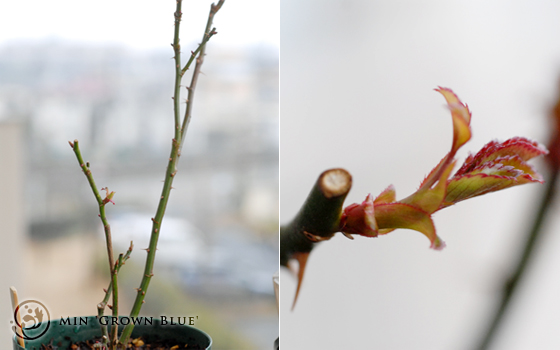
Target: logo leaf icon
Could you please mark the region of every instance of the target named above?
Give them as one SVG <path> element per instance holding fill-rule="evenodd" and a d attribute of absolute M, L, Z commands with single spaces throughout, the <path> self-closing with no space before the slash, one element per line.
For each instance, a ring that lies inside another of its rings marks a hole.
<path fill-rule="evenodd" d="M 42 309 L 41 311 L 38 307 L 34 310 L 35 312 L 35 316 L 38 321 L 38 323 L 41 323 L 43 319 L 43 314 Z"/>

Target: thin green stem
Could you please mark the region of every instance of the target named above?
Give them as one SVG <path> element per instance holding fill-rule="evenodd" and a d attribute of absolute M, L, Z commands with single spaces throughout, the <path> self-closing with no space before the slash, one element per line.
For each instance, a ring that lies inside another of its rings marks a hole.
<path fill-rule="evenodd" d="M 122 261 L 119 261 L 116 267 L 116 272 L 119 273 L 120 269 L 125 263 L 129 258 L 132 252 L 133 247 L 133 243 L 131 241 L 131 244 L 129 248 L 123 257 Z M 105 303 L 103 304 L 107 305 L 110 296 L 112 292 L 112 283 L 109 283 L 108 287 L 104 290 L 105 292 L 105 296 L 101 303 L 100 304 Z"/>
<path fill-rule="evenodd" d="M 108 344 L 108 335 L 107 326 L 105 325 L 100 325 L 102 336 L 102 345 L 106 347 Z M 104 316 L 104 310 L 107 302 L 104 303 L 106 304 L 99 303 L 97 307 L 98 309 L 98 316 L 97 314 L 98 319 L 99 319 Z M 110 284 L 112 285 L 112 279 Z"/>
<path fill-rule="evenodd" d="M 118 281 L 117 283 L 118 275 L 118 266 L 123 264 L 123 254 L 121 253 L 118 258 L 117 262 L 113 269 L 112 281 L 113 289 L 113 299 L 112 312 L 112 316 L 118 318 L 119 314 L 118 301 Z M 110 348 L 115 349 L 118 344 L 118 326 L 114 324 L 111 328 L 111 339 Z"/>
<path fill-rule="evenodd" d="M 105 295 L 103 300 L 97 305 L 98 311 L 98 318 L 104 316 L 105 307 L 108 305 L 109 299 L 112 294 L 113 286 L 113 281 L 111 278 L 111 281 L 106 289 L 104 289 Z M 133 248 L 133 244 L 132 240 L 130 246 L 125 254 L 122 259 L 117 262 L 116 271 L 117 275 L 119 273 L 120 269 L 125 263 L 129 258 L 132 252 Z M 108 336 L 107 325 L 101 325 L 102 337 L 103 345 L 107 346 Z"/>
<path fill-rule="evenodd" d="M 84 162 L 81 152 L 79 148 L 79 144 L 78 140 L 74 140 L 74 142 L 69 142 L 69 143 L 75 154 L 82 170 L 86 176 L 95 197 L 99 205 L 102 206 L 103 200 L 98 190 L 93 177 L 89 168 L 89 164 Z"/>
<path fill-rule="evenodd" d="M 553 171 L 543 194 L 540 205 L 536 213 L 532 227 L 526 239 L 525 245 L 512 276 L 508 279 L 503 288 L 500 304 L 495 313 L 481 341 L 476 349 L 481 350 L 486 350 L 490 348 L 491 343 L 495 336 L 500 326 L 509 307 L 511 301 L 516 292 L 518 287 L 524 276 L 531 259 L 534 255 L 535 248 L 539 238 L 542 234 L 542 226 L 555 194 L 555 190 L 559 172 Z"/>
<path fill-rule="evenodd" d="M 184 74 L 189 68 L 195 57 L 197 57 L 195 67 L 192 76 L 190 85 L 188 89 L 188 93 L 186 109 L 181 130 L 182 138 L 186 134 L 191 118 L 195 91 L 201 67 L 203 63 L 206 49 L 206 43 L 212 36 L 216 34 L 215 28 L 210 29 L 212 26 L 214 16 L 221 8 L 225 0 L 219 0 L 217 4 L 212 4 L 209 14 L 203 37 L 201 42 L 197 49 L 192 53 L 189 60 L 183 69 L 182 74 Z"/>
<path fill-rule="evenodd" d="M 199 53 L 205 48 L 205 44 L 209 41 L 211 37 L 217 33 L 214 28 L 209 32 L 205 32 L 202 42 L 199 45 L 196 50 L 192 51 L 188 61 L 187 62 L 181 71 L 181 77 L 185 74 L 192 64 L 192 63 Z"/>
<path fill-rule="evenodd" d="M 175 19 L 174 40 L 172 45 L 175 53 L 175 78 L 173 102 L 174 108 L 175 129 L 168 163 L 162 191 L 154 218 L 152 218 L 152 228 L 149 246 L 146 250 L 147 254 L 143 277 L 130 313 L 130 317 L 137 317 L 144 302 L 145 295 L 149 286 L 153 273 L 153 269 L 159 236 L 162 223 L 168 202 L 174 178 L 177 172 L 177 167 L 178 159 L 184 138 L 185 126 L 181 127 L 180 118 L 180 84 L 184 73 L 181 68 L 179 36 L 182 14 L 181 10 L 182 0 L 177 0 L 176 10 L 174 15 Z M 126 345 L 134 328 L 134 324 L 130 323 L 124 329 L 120 337 L 120 343 Z M 222 4 L 224 0 L 220 0 L 218 5 L 212 5 L 209 17 L 213 17 Z M 215 33 L 211 33 L 198 48 L 199 56 L 204 52 L 203 48 L 208 39 Z M 189 87 L 189 95 L 194 90 L 194 86 Z M 187 110 L 189 110 L 188 106 L 192 104 L 192 100 L 187 102 Z"/>
<path fill-rule="evenodd" d="M 79 146 L 78 139 L 73 142 L 69 142 L 75 154 L 79 164 L 88 181 L 99 206 L 99 216 L 102 222 L 104 228 L 108 258 L 112 283 L 112 290 L 113 306 L 115 307 L 118 301 L 118 291 L 115 268 L 112 244 L 111 230 L 105 214 L 105 206 L 111 199 L 113 194 L 106 188 L 107 194 L 105 199 L 102 198 L 98 190 L 96 185 L 88 163 L 84 162 Z M 115 343 L 112 341 L 110 346 L 111 350 L 115 349 Z M 116 341 L 116 336 L 112 339 Z"/>
<path fill-rule="evenodd" d="M 144 302 L 144 298 L 153 274 L 153 269 L 161 225 L 169 198 L 171 187 L 176 171 L 176 165 L 179 145 L 174 138 L 172 144 L 172 149 L 164 183 L 164 185 L 155 217 L 152 220 L 152 228 L 149 246 L 146 250 L 147 255 L 143 277 L 140 286 L 137 290 L 137 295 L 130 314 L 131 318 L 137 317 Z M 123 344 L 126 344 L 132 332 L 134 325 L 131 323 L 125 327 L 119 341 Z"/>
<path fill-rule="evenodd" d="M 174 115 L 175 129 L 174 133 L 176 142 L 181 142 L 181 135 L 180 131 L 181 127 L 180 112 L 180 89 L 183 72 L 181 70 L 181 51 L 179 33 L 180 35 L 180 25 L 182 18 L 182 0 L 177 0 L 176 5 L 176 10 L 174 14 L 174 38 L 172 46 L 174 51 L 175 69 L 175 79 L 173 101 Z"/>

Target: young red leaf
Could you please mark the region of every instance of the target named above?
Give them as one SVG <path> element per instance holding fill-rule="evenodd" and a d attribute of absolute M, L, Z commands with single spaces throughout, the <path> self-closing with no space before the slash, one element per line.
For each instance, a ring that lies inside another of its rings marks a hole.
<path fill-rule="evenodd" d="M 370 193 L 360 205 L 355 203 L 345 208 L 340 222 L 343 222 L 341 231 L 347 234 L 357 234 L 371 237 L 375 237 L 379 234 L 374 212 L 374 202 Z"/>
<path fill-rule="evenodd" d="M 374 203 L 374 204 L 378 204 L 395 202 L 396 200 L 396 191 L 393 185 L 390 185 L 380 194 L 375 198 Z"/>
<path fill-rule="evenodd" d="M 471 123 L 471 113 L 467 105 L 462 103 L 455 93 L 451 89 L 439 87 L 435 90 L 443 95 L 447 102 L 448 107 L 452 114 L 453 130 L 453 140 L 451 149 L 448 153 L 429 174 L 421 184 L 421 188 L 427 188 L 432 187 L 435 182 L 440 178 L 441 174 L 452 162 L 457 150 L 470 140 L 471 136 L 470 121 Z"/>
<path fill-rule="evenodd" d="M 449 181 L 447 192 L 442 208 L 466 199 L 518 185 L 534 182 L 543 183 L 542 176 L 525 162 L 535 157 L 549 153 L 546 149 L 537 143 L 524 138 L 516 137 L 503 142 L 492 141 L 486 145 L 474 156 L 470 155 L 463 165 Z"/>
<path fill-rule="evenodd" d="M 435 90 L 443 95 L 451 112 L 453 124 L 453 140 L 451 149 L 429 174 L 416 192 L 404 199 L 396 201 L 395 188 L 391 185 L 372 201 L 370 194 L 362 204 L 353 204 L 344 209 L 341 221 L 341 231 L 347 234 L 357 234 L 370 237 L 388 233 L 398 228 L 407 228 L 421 232 L 429 238 L 433 249 L 442 249 L 445 245 L 436 234 L 431 215 L 438 210 L 466 199 L 518 185 L 534 182 L 543 182 L 542 177 L 526 162 L 534 157 L 548 153 L 546 149 L 537 143 L 521 137 L 515 137 L 504 142 L 492 141 L 485 146 L 475 155 L 470 155 L 453 177 L 449 178 L 455 163 L 454 157 L 458 149 L 464 145 L 471 137 L 471 113 L 467 105 L 462 103 L 452 90 L 440 87 Z"/>
<path fill-rule="evenodd" d="M 453 137 L 452 152 L 453 154 L 463 145 L 470 140 L 471 136 L 470 121 L 471 123 L 471 113 L 467 105 L 462 103 L 455 93 L 451 89 L 439 87 L 435 90 L 442 94 L 446 100 L 449 108 L 452 114 L 453 126 Z"/>
<path fill-rule="evenodd" d="M 431 245 L 430 247 L 437 250 L 441 250 L 445 247 L 445 243 L 436 235 L 436 230 L 430 215 L 426 212 L 412 205 L 396 202 L 397 203 L 381 204 L 375 207 L 376 213 L 376 219 L 379 229 L 387 229 L 404 228 L 419 231 L 429 238 Z"/>

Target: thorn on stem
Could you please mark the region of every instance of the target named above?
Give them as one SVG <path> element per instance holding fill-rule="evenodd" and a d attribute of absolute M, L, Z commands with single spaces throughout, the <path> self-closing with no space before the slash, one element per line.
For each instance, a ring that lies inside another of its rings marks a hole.
<path fill-rule="evenodd" d="M 68 141 L 68 142 L 72 149 L 74 148 L 74 143 L 73 143 L 70 141 Z"/>
<path fill-rule="evenodd" d="M 317 235 L 314 234 L 306 231 L 303 231 L 304 234 L 306 238 L 310 240 L 312 242 L 318 242 L 326 240 L 329 240 L 332 236 L 325 237 Z"/>
<path fill-rule="evenodd" d="M 347 238 L 351 240 L 355 240 L 353 239 L 355 238 L 348 233 L 342 232 L 343 235 Z"/>
<path fill-rule="evenodd" d="M 108 292 L 106 288 L 103 288 L 103 290 L 106 294 Z"/>

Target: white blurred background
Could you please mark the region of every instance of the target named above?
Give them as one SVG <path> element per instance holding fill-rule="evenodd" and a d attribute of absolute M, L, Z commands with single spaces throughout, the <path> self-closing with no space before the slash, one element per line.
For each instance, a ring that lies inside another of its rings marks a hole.
<path fill-rule="evenodd" d="M 432 90 L 438 86 L 451 87 L 471 109 L 473 137 L 458 154 L 460 161 L 492 139 L 504 140 L 514 136 L 524 136 L 546 143 L 551 124 L 548 115 L 557 98 L 560 73 L 560 3 L 551 1 L 452 1 L 282 0 L 281 5 L 281 219 L 285 224 L 296 214 L 319 174 L 330 167 L 345 167 L 353 176 L 353 186 L 346 203 L 361 202 L 369 192 L 376 196 L 391 183 L 396 187 L 398 200 L 410 194 L 450 148 L 452 135 L 451 118 L 442 96 Z M 448 247 L 441 252 L 430 250 L 428 239 L 416 231 L 400 230 L 375 239 L 358 238 L 352 242 L 340 235 L 318 246 L 311 254 L 296 309 L 290 312 L 296 281 L 285 269 L 281 274 L 281 336 L 283 349 L 349 349 L 418 350 L 473 349 L 498 303 L 500 289 L 511 271 L 534 212 L 537 198 L 543 186 L 532 184 L 469 200 L 434 214 L 435 226 Z M 545 233 L 532 264 L 492 349 L 558 349 L 560 345 L 560 243 L 558 215 L 552 215 L 545 225 Z M 543 173 L 547 168 L 541 158 L 533 163 Z M 559 212 L 556 203 L 552 212 Z"/>
<path fill-rule="evenodd" d="M 0 2 L 0 219 L 5 223 L 0 230 L 1 259 L 0 310 L 4 326 L 0 339 L 6 347 L 9 342 L 11 317 L 8 285 L 17 286 L 21 301 L 34 298 L 46 304 L 53 318 L 94 314 L 108 282 L 103 233 L 97 217 L 96 202 L 67 141 L 79 139 L 84 160 L 89 161 L 98 186 L 113 189 L 117 205 L 107 207 L 116 252 L 124 252 L 132 239 L 136 247 L 128 264 L 120 271 L 121 314 L 127 314 L 142 276 L 148 236 L 160 193 L 173 133 L 172 100 L 174 72 L 172 47 L 175 1 L 54 1 Z M 210 40 L 198 85 L 191 122 L 161 234 L 154 273 L 142 315 L 199 316 L 196 325 L 214 338 L 213 349 L 269 349 L 278 335 L 278 316 L 271 278 L 278 265 L 278 98 L 279 0 L 227 0 L 213 22 L 219 33 Z M 180 43 L 186 58 L 201 40 L 212 1 L 184 1 Z M 184 85 L 191 80 L 187 74 Z"/>

